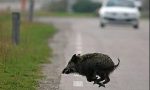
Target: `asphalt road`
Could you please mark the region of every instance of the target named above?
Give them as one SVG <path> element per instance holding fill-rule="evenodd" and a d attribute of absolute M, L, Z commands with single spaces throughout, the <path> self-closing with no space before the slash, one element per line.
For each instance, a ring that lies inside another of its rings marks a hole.
<path fill-rule="evenodd" d="M 40 18 L 45 22 L 49 22 L 50 21 L 54 23 L 54 24 L 59 23 L 67 23 L 71 30 L 67 30 L 68 34 L 65 35 L 69 38 L 65 39 L 67 44 L 66 44 L 64 53 L 66 62 L 67 65 L 67 63 L 73 54 L 78 54 L 78 53 L 82 54 L 94 52 L 99 52 L 107 54 L 112 58 L 115 63 L 117 63 L 117 58 L 119 57 L 121 61 L 119 68 L 113 72 L 110 76 L 110 81 L 106 86 L 106 88 L 101 87 L 100 89 L 97 85 L 93 85 L 93 83 L 91 83 L 87 82 L 85 77 L 78 75 L 73 74 L 71 75 L 61 75 L 60 85 L 59 86 L 60 90 L 149 90 L 149 24 L 148 20 L 141 20 L 140 23 L 140 28 L 138 29 L 134 29 L 130 26 L 126 25 L 109 25 L 104 28 L 103 29 L 99 27 L 99 20 L 96 18 L 65 18 Z"/>

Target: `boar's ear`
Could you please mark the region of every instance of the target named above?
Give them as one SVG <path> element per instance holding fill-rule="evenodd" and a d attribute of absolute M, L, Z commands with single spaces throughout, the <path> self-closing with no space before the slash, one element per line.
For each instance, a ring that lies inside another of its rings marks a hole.
<path fill-rule="evenodd" d="M 78 59 L 77 61 L 77 57 L 75 53 L 72 57 L 71 61 L 75 63 L 77 63 Z"/>
<path fill-rule="evenodd" d="M 72 58 L 76 57 L 76 55 L 75 53 L 72 57 Z"/>

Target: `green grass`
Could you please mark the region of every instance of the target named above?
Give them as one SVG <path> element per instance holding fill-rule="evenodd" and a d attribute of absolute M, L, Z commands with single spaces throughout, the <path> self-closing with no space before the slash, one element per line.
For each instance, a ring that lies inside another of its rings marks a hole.
<path fill-rule="evenodd" d="M 48 61 L 48 57 L 50 56 L 52 52 L 48 46 L 48 38 L 54 34 L 55 30 L 55 28 L 51 25 L 47 25 L 39 23 L 33 23 L 25 21 L 22 20 L 21 24 L 20 39 L 20 44 L 18 45 L 14 45 L 11 40 L 11 18 L 9 14 L 4 14 L 0 15 L 0 90 L 35 90 L 38 84 L 37 79 L 38 81 L 40 77 L 41 79 L 40 70 L 40 64 Z"/>
<path fill-rule="evenodd" d="M 60 12 L 51 12 L 41 11 L 37 11 L 36 13 L 35 11 L 35 16 L 49 16 L 54 17 L 52 16 L 57 17 L 98 17 L 99 16 L 98 13 L 94 12 L 95 13 L 74 13 Z M 149 18 L 149 12 L 147 11 L 142 11 L 141 13 L 141 17 L 143 18 L 147 18 L 145 19 Z"/>
<path fill-rule="evenodd" d="M 96 13 L 74 13 L 60 12 L 49 12 L 39 11 L 34 14 L 37 16 L 50 16 L 63 17 L 95 17 L 96 15 Z"/>
<path fill-rule="evenodd" d="M 149 18 L 149 11 L 144 11 L 140 12 L 142 13 L 141 17 L 147 19 Z"/>

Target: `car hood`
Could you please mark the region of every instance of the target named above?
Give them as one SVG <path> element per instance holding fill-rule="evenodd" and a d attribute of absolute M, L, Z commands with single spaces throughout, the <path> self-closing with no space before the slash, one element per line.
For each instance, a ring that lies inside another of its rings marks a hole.
<path fill-rule="evenodd" d="M 100 13 L 108 12 L 119 13 L 137 13 L 138 11 L 138 9 L 136 8 L 122 7 L 103 7 L 100 9 Z"/>

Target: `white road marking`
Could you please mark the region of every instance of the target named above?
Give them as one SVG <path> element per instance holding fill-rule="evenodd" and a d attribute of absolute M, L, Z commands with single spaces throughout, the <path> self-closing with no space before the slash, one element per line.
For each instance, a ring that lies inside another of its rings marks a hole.
<path fill-rule="evenodd" d="M 73 81 L 73 86 L 76 87 L 83 87 L 83 81 Z"/>
<path fill-rule="evenodd" d="M 80 33 L 76 33 L 76 54 L 81 54 L 82 52 L 82 38 Z M 73 86 L 76 87 L 83 87 L 83 81 L 73 81 Z M 74 74 L 74 77 L 79 77 L 81 75 Z"/>
<path fill-rule="evenodd" d="M 81 54 L 82 52 L 82 38 L 80 33 L 76 33 L 76 52 L 77 54 Z"/>
<path fill-rule="evenodd" d="M 75 77 L 79 77 L 81 75 L 75 74 L 74 75 Z"/>

